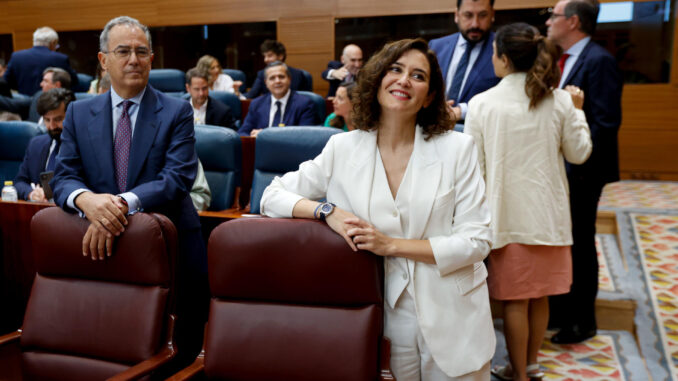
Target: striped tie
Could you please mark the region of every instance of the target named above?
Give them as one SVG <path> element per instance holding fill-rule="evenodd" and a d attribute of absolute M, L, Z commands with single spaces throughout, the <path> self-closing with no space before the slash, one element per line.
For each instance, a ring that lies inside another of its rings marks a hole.
<path fill-rule="evenodd" d="M 123 109 L 122 114 L 118 122 L 114 142 L 115 175 L 118 188 L 121 193 L 126 191 L 126 186 L 129 157 L 132 135 L 131 122 L 130 117 L 128 112 L 130 107 L 133 103 L 126 99 L 123 103 Z"/>

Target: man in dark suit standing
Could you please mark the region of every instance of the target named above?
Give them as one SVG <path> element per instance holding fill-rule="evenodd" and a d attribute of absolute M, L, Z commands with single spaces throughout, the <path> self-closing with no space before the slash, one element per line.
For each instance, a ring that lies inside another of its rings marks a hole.
<path fill-rule="evenodd" d="M 355 81 L 358 72 L 363 64 L 363 54 L 361 48 L 354 44 L 350 44 L 344 47 L 341 58 L 341 61 L 329 61 L 327 68 L 322 74 L 322 78 L 328 81 L 330 85 L 327 97 L 334 97 L 339 86 L 343 82 L 350 83 Z"/>
<path fill-rule="evenodd" d="M 551 340 L 560 344 L 580 342 L 596 334 L 595 303 L 598 286 L 598 264 L 595 246 L 595 226 L 598 203 L 604 184 L 619 180 L 617 136 L 621 121 L 621 107 L 622 79 L 615 60 L 606 50 L 590 39 L 595 31 L 599 7 L 595 0 L 563 0 L 556 4 L 547 22 L 549 38 L 558 44 L 564 52 L 559 62 L 562 73 L 560 88 L 570 85 L 579 87 L 584 93 L 585 99 L 583 109 L 591 131 L 593 150 L 589 159 L 582 165 L 567 165 L 573 233 L 572 257 L 573 265 L 573 281 L 570 293 L 550 298 L 552 325 L 561 329 Z"/>
<path fill-rule="evenodd" d="M 451 113 L 458 122 L 466 118 L 467 103 L 474 95 L 484 91 L 496 85 L 499 81 L 494 72 L 492 61 L 494 33 L 490 31 L 494 18 L 493 0 L 457 0 L 457 9 L 454 17 L 460 32 L 430 41 L 430 48 L 435 51 L 446 83 L 446 93 Z"/>
<path fill-rule="evenodd" d="M 251 102 L 248 112 L 242 126 L 237 132 L 242 136 L 256 136 L 263 128 L 283 126 L 307 126 L 318 125 L 313 103 L 311 99 L 290 89 L 290 73 L 287 66 L 282 61 L 275 61 L 267 66 L 265 70 L 266 80 L 266 85 L 270 93 L 261 96 Z"/>
<path fill-rule="evenodd" d="M 77 73 L 70 67 L 68 56 L 55 51 L 58 47 L 58 35 L 51 27 L 43 27 L 36 29 L 33 35 L 33 48 L 22 50 L 13 53 L 10 58 L 4 77 L 10 87 L 17 89 L 19 93 L 31 96 L 40 89 L 40 84 L 44 69 L 48 67 L 58 67 L 64 69 L 69 73 L 73 87 L 77 85 Z"/>
<path fill-rule="evenodd" d="M 193 109 L 194 119 L 194 124 L 205 124 L 230 128 L 237 131 L 234 118 L 229 107 L 221 102 L 209 96 L 209 88 L 207 78 L 208 74 L 202 72 L 196 68 L 192 68 L 186 72 L 186 90 L 190 96 L 189 101 Z"/>
<path fill-rule="evenodd" d="M 43 189 L 40 185 L 40 173 L 54 170 L 57 155 L 60 149 L 61 135 L 67 107 L 75 98 L 70 90 L 59 88 L 54 88 L 41 94 L 37 103 L 37 112 L 42 116 L 47 133 L 33 138 L 29 143 L 22 163 L 14 182 L 19 198 L 25 200 L 47 202 Z"/>
<path fill-rule="evenodd" d="M 195 147 L 192 107 L 184 100 L 167 96 L 147 84 L 153 58 L 150 32 L 147 27 L 130 17 L 122 16 L 108 22 L 100 36 L 99 62 L 111 77 L 111 91 L 96 97 L 72 103 L 67 111 L 62 134 L 62 143 L 52 184 L 56 203 L 66 211 L 79 212 L 91 222 L 83 240 L 83 253 L 95 260 L 103 260 L 112 255 L 114 237 L 125 234 L 126 216 L 140 211 L 166 214 L 177 227 L 179 242 L 178 254 L 177 343 L 186 357 L 195 356 L 199 350 L 202 336 L 202 323 L 206 317 L 208 298 L 206 278 L 206 254 L 198 215 L 189 196 L 197 172 L 198 162 Z"/>
<path fill-rule="evenodd" d="M 268 65 L 274 62 L 279 61 L 284 63 L 286 59 L 286 48 L 281 42 L 273 40 L 265 40 L 262 44 L 260 48 L 265 64 Z M 312 91 L 312 81 L 308 80 L 303 70 L 288 66 L 290 77 L 290 89 L 297 91 Z M 264 73 L 265 69 L 258 71 L 256 79 L 249 92 L 245 94 L 245 98 L 252 99 L 261 95 L 268 94 L 269 90 L 266 84 L 266 79 Z"/>

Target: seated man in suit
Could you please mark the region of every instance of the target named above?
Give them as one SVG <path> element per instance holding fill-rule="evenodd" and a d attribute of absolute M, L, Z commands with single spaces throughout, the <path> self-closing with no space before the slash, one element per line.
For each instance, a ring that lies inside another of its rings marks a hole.
<path fill-rule="evenodd" d="M 64 88 L 69 89 L 71 84 L 71 78 L 70 74 L 61 68 L 53 67 L 48 67 L 43 72 L 42 80 L 40 83 L 41 91 L 36 92 L 31 98 L 12 98 L 0 96 L 0 110 L 9 111 L 21 115 L 23 119 L 38 123 L 43 126 L 41 116 L 37 110 L 38 99 L 42 93 L 54 88 Z"/>
<path fill-rule="evenodd" d="M 10 58 L 7 68 L 4 74 L 4 78 L 11 87 L 17 89 L 20 93 L 31 96 L 40 89 L 40 82 L 45 68 L 50 67 L 57 67 L 66 70 L 72 79 L 73 86 L 77 85 L 77 77 L 76 73 L 70 66 L 68 56 L 55 51 L 58 47 L 58 34 L 51 27 L 43 27 L 36 29 L 33 35 L 33 48 L 22 50 L 13 53 Z"/>
<path fill-rule="evenodd" d="M 190 103 L 193 109 L 194 120 L 194 124 L 204 124 L 227 127 L 236 130 L 235 121 L 231 111 L 229 107 L 221 102 L 209 96 L 208 74 L 203 72 L 196 68 L 192 68 L 186 72 L 186 90 L 190 95 Z"/>
<path fill-rule="evenodd" d="M 286 48 L 281 42 L 273 40 L 265 40 L 261 45 L 260 49 L 264 59 L 264 63 L 268 65 L 276 61 L 285 62 L 286 58 Z M 288 66 L 291 80 L 290 85 L 290 89 L 297 91 L 312 91 L 312 84 L 307 79 L 302 70 Z M 257 71 L 257 77 L 249 92 L 245 94 L 245 98 L 252 99 L 264 94 L 268 94 L 269 91 L 266 85 L 264 73 L 265 69 Z"/>
<path fill-rule="evenodd" d="M 314 105 L 310 98 L 290 89 L 291 75 L 288 67 L 282 61 L 276 61 L 271 63 L 264 69 L 266 78 L 265 82 L 270 94 L 261 95 L 251 102 L 248 113 L 238 133 L 242 136 L 256 136 L 262 129 L 272 126 L 300 126 L 317 125 L 319 122 L 314 111 Z"/>
<path fill-rule="evenodd" d="M 473 96 L 495 86 L 499 81 L 494 72 L 492 61 L 494 34 L 491 29 L 494 18 L 494 0 L 457 0 L 457 9 L 454 17 L 460 32 L 429 41 L 430 48 L 436 53 L 446 85 L 446 92 L 451 115 L 458 121 L 462 121 L 466 118 L 467 103 Z"/>
<path fill-rule="evenodd" d="M 56 157 L 60 149 L 60 138 L 67 107 L 75 98 L 71 91 L 63 88 L 54 88 L 42 93 L 38 99 L 37 106 L 37 111 L 43 118 L 47 133 L 35 137 L 30 141 L 18 173 L 14 180 L 19 199 L 44 202 L 48 201 L 40 184 L 40 173 L 48 171 L 54 171 Z"/>
<path fill-rule="evenodd" d="M 322 74 L 322 78 L 328 81 L 330 85 L 327 97 L 334 97 L 339 86 L 342 82 L 349 83 L 354 82 L 357 74 L 363 64 L 363 54 L 361 48 L 354 44 L 350 44 L 344 47 L 341 58 L 341 62 L 337 61 L 329 61 L 327 68 Z"/>

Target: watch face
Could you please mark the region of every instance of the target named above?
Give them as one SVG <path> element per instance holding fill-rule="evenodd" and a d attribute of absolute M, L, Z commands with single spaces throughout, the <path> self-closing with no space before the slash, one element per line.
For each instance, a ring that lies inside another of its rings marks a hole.
<path fill-rule="evenodd" d="M 321 212 L 326 213 L 328 213 L 332 211 L 333 207 L 331 204 L 323 204 L 321 208 Z"/>

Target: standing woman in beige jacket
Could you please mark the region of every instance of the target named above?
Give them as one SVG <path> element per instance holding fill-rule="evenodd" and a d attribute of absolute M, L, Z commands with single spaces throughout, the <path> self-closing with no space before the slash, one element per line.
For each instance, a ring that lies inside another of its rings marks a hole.
<path fill-rule="evenodd" d="M 524 380 L 541 377 L 537 356 L 548 322 L 548 296 L 569 292 L 572 279 L 572 266 L 570 252 L 572 241 L 568 188 L 564 160 L 578 164 L 583 163 L 590 154 L 592 146 L 589 129 L 582 109 L 584 94 L 577 88 L 557 89 L 560 73 L 556 63 L 558 51 L 556 46 L 539 34 L 537 29 L 525 23 L 516 23 L 499 28 L 495 36 L 493 62 L 495 74 L 503 79 L 497 86 L 473 98 L 470 103 L 464 131 L 473 136 L 479 151 L 479 161 L 487 186 L 487 196 L 492 215 L 493 249 L 490 254 L 488 283 L 491 297 L 503 302 L 506 339 L 511 365 L 494 369 L 493 373 L 501 379 Z"/>

